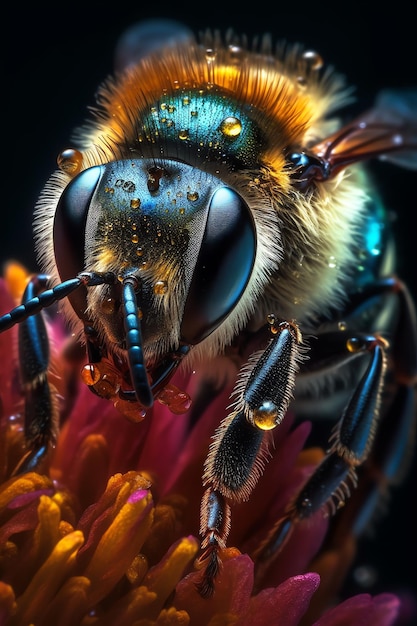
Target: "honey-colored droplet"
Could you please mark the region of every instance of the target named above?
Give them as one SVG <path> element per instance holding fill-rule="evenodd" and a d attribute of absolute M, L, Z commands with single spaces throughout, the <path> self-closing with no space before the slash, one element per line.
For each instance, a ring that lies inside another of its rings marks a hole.
<path fill-rule="evenodd" d="M 115 300 L 112 298 L 107 298 L 103 300 L 102 300 L 100 304 L 102 312 L 105 314 L 113 314 L 115 310 Z"/>
<path fill-rule="evenodd" d="M 189 139 L 189 130 L 187 129 L 181 129 L 178 134 L 178 138 L 181 140 L 185 140 Z"/>
<path fill-rule="evenodd" d="M 259 408 L 253 411 L 253 421 L 255 426 L 262 430 L 270 430 L 276 427 L 278 423 L 277 420 L 278 413 L 278 409 L 276 405 L 271 401 L 265 401 Z"/>
<path fill-rule="evenodd" d="M 84 383 L 88 386 L 92 386 L 96 384 L 100 379 L 101 375 L 100 370 L 97 364 L 91 363 L 87 363 L 83 368 L 81 372 L 81 378 Z"/>
<path fill-rule="evenodd" d="M 237 64 L 241 62 L 243 55 L 243 50 L 240 46 L 232 44 L 228 46 L 228 54 L 230 63 L 237 65 Z"/>
<path fill-rule="evenodd" d="M 137 234 L 133 234 L 131 238 L 132 243 L 137 244 L 139 241 L 139 236 Z"/>
<path fill-rule="evenodd" d="M 70 148 L 64 150 L 58 155 L 57 159 L 57 163 L 60 170 L 66 173 L 71 176 L 75 176 L 81 169 L 83 161 L 83 156 L 81 152 L 75 149 Z"/>
<path fill-rule="evenodd" d="M 242 130 L 242 125 L 241 121 L 237 118 L 233 116 L 229 116 L 222 121 L 220 125 L 220 132 L 229 138 L 233 139 L 237 137 L 241 134 Z"/>
<path fill-rule="evenodd" d="M 192 202 L 194 202 L 198 200 L 199 196 L 198 192 L 194 191 L 188 191 L 187 194 L 187 199 Z"/>
<path fill-rule="evenodd" d="M 125 417 L 130 421 L 134 423 L 142 422 L 146 415 L 146 411 L 139 403 L 117 398 L 113 403 L 114 407 Z"/>
<path fill-rule="evenodd" d="M 107 370 L 105 369 L 100 379 L 94 386 L 94 388 L 98 395 L 103 398 L 108 399 L 114 398 L 117 394 L 120 388 L 119 379 L 115 373 L 115 372 L 110 369 Z"/>
<path fill-rule="evenodd" d="M 163 295 L 167 292 L 168 286 L 166 281 L 160 280 L 154 284 L 153 290 L 156 295 Z"/>
<path fill-rule="evenodd" d="M 140 199 L 139 198 L 135 198 L 130 201 L 130 207 L 133 209 L 137 209 L 140 207 L 141 203 Z"/>
<path fill-rule="evenodd" d="M 172 413 L 180 415 L 186 412 L 191 407 L 192 401 L 189 395 L 185 392 L 180 390 L 175 386 L 169 383 L 160 393 L 158 396 L 158 401 L 162 404 L 167 406 Z"/>
<path fill-rule="evenodd" d="M 209 62 L 211 62 L 215 60 L 216 56 L 216 52 L 215 50 L 211 48 L 207 48 L 206 51 L 206 60 Z"/>
<path fill-rule="evenodd" d="M 312 70 L 317 71 L 322 68 L 323 64 L 323 60 L 321 56 L 315 51 L 311 50 L 308 50 L 303 53 L 303 59 L 307 65 L 308 69 Z"/>
<path fill-rule="evenodd" d="M 359 338 L 351 338 L 346 341 L 346 346 L 349 352 L 354 353 L 359 352 L 363 350 L 365 346 L 365 341 Z"/>

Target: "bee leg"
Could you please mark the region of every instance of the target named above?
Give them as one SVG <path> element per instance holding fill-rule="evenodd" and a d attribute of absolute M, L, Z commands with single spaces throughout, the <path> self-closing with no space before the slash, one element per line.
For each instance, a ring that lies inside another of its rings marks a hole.
<path fill-rule="evenodd" d="M 269 456 L 270 431 L 282 422 L 292 396 L 300 353 L 301 335 L 295 323 L 284 322 L 276 325 L 272 319 L 271 324 L 272 338 L 264 351 L 254 353 L 242 370 L 235 389 L 236 400 L 234 410 L 221 423 L 214 436 L 205 466 L 203 481 L 208 488 L 202 500 L 200 533 L 202 537 L 202 554 L 199 560 L 204 569 L 201 581 L 198 587 L 200 594 L 205 597 L 213 593 L 215 580 L 221 565 L 221 551 L 225 548 L 230 526 L 230 502 L 240 502 L 248 499 L 258 479 Z"/>
<path fill-rule="evenodd" d="M 310 517 L 322 509 L 333 515 L 350 495 L 350 485 L 356 486 L 357 482 L 356 469 L 364 463 L 368 457 L 375 436 L 386 367 L 386 354 L 387 342 L 378 336 L 367 335 L 350 339 L 350 349 L 364 355 L 369 354 L 370 358 L 369 363 L 341 418 L 333 430 L 329 441 L 330 447 L 323 460 L 300 491 L 282 519 L 278 522 L 256 554 L 256 558 L 260 564 L 260 570 L 264 572 L 276 556 L 290 535 L 295 524 Z"/>
<path fill-rule="evenodd" d="M 19 324 L 18 331 L 18 340 L 20 377 L 24 395 L 25 405 L 25 411 L 24 430 L 28 451 L 14 470 L 14 475 L 35 470 L 46 456 L 50 446 L 54 444 L 57 434 L 58 410 L 55 393 L 48 382 L 47 375 L 50 355 L 48 335 L 42 312 L 29 317 Z M 23 296 L 22 307 L 28 302 L 33 301 L 45 287 L 48 277 L 41 275 L 31 279 L 26 288 Z"/>
<path fill-rule="evenodd" d="M 349 570 L 358 555 L 357 543 L 361 538 L 385 512 L 391 488 L 399 485 L 409 471 L 414 452 L 417 414 L 416 409 L 417 356 L 416 313 L 407 288 L 400 281 L 393 279 L 391 291 L 388 280 L 384 283 L 382 293 L 388 288 L 394 297 L 398 297 L 400 308 L 396 330 L 391 333 L 392 338 L 391 353 L 393 364 L 392 377 L 384 393 L 384 399 L 378 429 L 370 455 L 358 471 L 359 477 L 358 485 L 349 499 L 349 503 L 339 511 L 330 527 L 319 553 L 309 567 L 315 571 L 324 573 L 330 562 L 334 564 L 333 574 L 323 586 L 323 589 L 334 589 L 337 593 L 342 585 Z M 320 602 L 316 595 L 314 601 Z"/>

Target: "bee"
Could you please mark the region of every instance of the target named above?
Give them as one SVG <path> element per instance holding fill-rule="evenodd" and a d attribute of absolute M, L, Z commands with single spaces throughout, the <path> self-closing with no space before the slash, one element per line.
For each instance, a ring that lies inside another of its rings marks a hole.
<path fill-rule="evenodd" d="M 55 303 L 88 357 L 81 376 L 92 392 L 110 401 L 128 418 L 140 422 L 158 400 L 180 415 L 198 402 L 171 382 L 178 369 L 201 368 L 214 390 L 231 381 L 235 384 L 229 411 L 220 421 L 209 447 L 202 478 L 205 490 L 201 506 L 202 596 L 212 595 L 230 530 L 232 505 L 249 499 L 270 455 L 273 434 L 290 408 L 300 420 L 322 416 L 335 422 L 324 458 L 260 548 L 258 557 L 266 568 L 291 535 L 294 526 L 321 510 L 333 515 L 348 499 L 362 469 L 372 456 L 388 482 L 397 474 L 415 419 L 414 395 L 417 376 L 417 326 L 414 305 L 406 285 L 396 275 L 396 253 L 388 218 L 364 162 L 380 157 L 406 169 L 417 169 L 416 93 L 381 92 L 373 107 L 347 123 L 337 113 L 351 101 L 351 90 L 340 75 L 325 69 L 319 55 L 296 45 L 274 45 L 268 35 L 252 46 L 235 33 L 206 32 L 196 39 L 186 28 L 161 22 L 144 23 L 125 39 L 118 52 L 119 72 L 100 87 L 92 118 L 74 134 L 73 145 L 58 155 L 58 168 L 46 183 L 34 213 L 34 236 L 41 273 L 29 282 L 21 304 L 0 318 L 0 332 L 18 324 L 22 384 L 25 391 L 27 452 L 15 472 L 37 469 L 57 437 L 57 408 L 46 376 L 49 362 L 47 337 L 41 311 Z M 396 443 L 387 451 L 386 440 Z"/>

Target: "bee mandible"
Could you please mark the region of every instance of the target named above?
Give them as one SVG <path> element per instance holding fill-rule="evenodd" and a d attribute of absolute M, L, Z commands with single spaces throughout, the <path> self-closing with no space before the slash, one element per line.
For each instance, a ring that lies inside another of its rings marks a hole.
<path fill-rule="evenodd" d="M 73 145 L 58 156 L 58 168 L 46 184 L 35 209 L 34 234 L 41 273 L 28 282 L 22 304 L 0 318 L 0 332 L 19 324 L 20 369 L 26 402 L 26 434 L 28 450 L 15 472 L 35 470 L 53 446 L 59 431 L 57 409 L 47 377 L 50 353 L 41 311 L 55 302 L 88 358 L 81 376 L 93 393 L 110 400 L 128 418 L 149 419 L 154 402 L 162 401 L 177 413 L 186 413 L 192 400 L 171 382 L 178 369 L 206 371 L 210 382 L 234 378 L 232 401 L 211 441 L 202 474 L 205 490 L 201 507 L 201 595 L 211 596 L 229 534 L 232 505 L 249 499 L 271 453 L 273 432 L 282 422 L 289 408 L 301 419 L 327 415 L 335 422 L 325 457 L 260 548 L 260 560 L 267 567 L 286 542 L 294 526 L 321 510 L 331 514 L 347 501 L 358 480 L 358 470 L 382 445 L 381 424 L 388 428 L 395 447 L 378 462 L 388 481 L 395 473 L 415 417 L 414 398 L 417 373 L 417 325 L 413 302 L 407 287 L 396 275 L 395 251 L 387 217 L 363 162 L 380 157 L 407 169 L 417 169 L 416 93 L 381 92 L 372 108 L 345 124 L 336 112 L 350 102 L 351 92 L 340 75 L 322 69 L 321 57 L 296 45 L 272 46 L 269 35 L 252 47 L 234 33 L 207 32 L 197 38 L 176 25 L 171 38 L 154 32 L 155 23 L 138 25 L 133 39 L 119 50 L 120 71 L 101 86 L 92 118 L 74 134 Z"/>

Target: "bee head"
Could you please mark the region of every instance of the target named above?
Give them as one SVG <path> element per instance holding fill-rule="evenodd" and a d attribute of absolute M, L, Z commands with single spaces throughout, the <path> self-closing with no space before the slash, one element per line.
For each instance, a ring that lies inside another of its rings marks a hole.
<path fill-rule="evenodd" d="M 141 321 L 145 356 L 153 363 L 181 344 L 193 345 L 199 343 L 221 324 L 241 299 L 251 275 L 256 253 L 256 235 L 252 215 L 244 199 L 233 189 L 216 176 L 175 160 L 143 159 L 117 161 L 92 167 L 81 172 L 65 188 L 57 205 L 54 221 L 54 251 L 56 267 L 62 281 L 85 271 L 112 273 L 119 279 L 114 284 L 80 289 L 69 297 L 76 316 L 86 324 L 94 326 L 107 342 L 123 350 L 126 341 L 122 307 L 122 282 L 127 275 L 135 278 L 139 317 Z"/>

